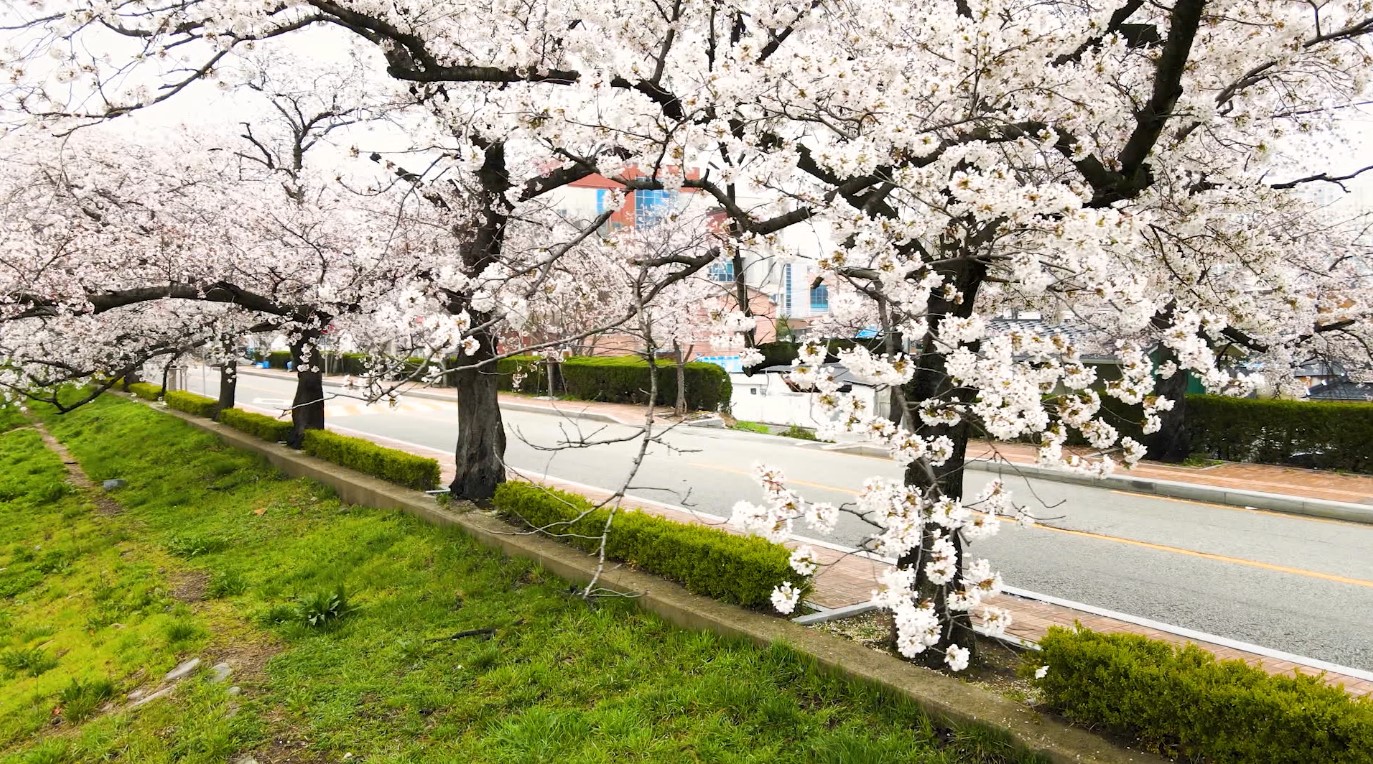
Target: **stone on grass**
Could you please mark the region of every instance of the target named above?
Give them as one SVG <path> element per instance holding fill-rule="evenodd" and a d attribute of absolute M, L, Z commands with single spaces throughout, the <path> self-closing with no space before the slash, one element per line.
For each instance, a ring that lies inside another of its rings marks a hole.
<path fill-rule="evenodd" d="M 226 680 L 232 672 L 232 668 L 227 662 L 220 662 L 211 667 L 212 675 L 209 681 L 217 683 Z"/>
<path fill-rule="evenodd" d="M 177 681 L 187 676 L 195 670 L 202 663 L 199 658 L 192 658 L 182 663 L 173 669 L 164 677 L 164 681 L 172 682 Z"/>
<path fill-rule="evenodd" d="M 171 695 L 177 686 L 169 686 L 147 695 L 141 697 L 132 703 L 131 707 L 138 707 L 146 704 L 163 697 Z"/>
<path fill-rule="evenodd" d="M 110 479 L 103 481 L 102 488 L 107 491 L 112 491 L 126 486 L 128 484 L 122 479 Z"/>

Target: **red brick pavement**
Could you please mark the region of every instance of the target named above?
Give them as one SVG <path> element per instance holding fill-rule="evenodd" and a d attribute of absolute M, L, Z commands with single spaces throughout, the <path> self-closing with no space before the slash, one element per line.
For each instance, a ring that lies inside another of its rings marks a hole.
<path fill-rule="evenodd" d="M 1117 476 L 1171 481 L 1274 494 L 1288 495 L 1342 502 L 1373 504 L 1373 476 L 1347 474 L 1262 464 L 1224 463 L 1207 467 L 1191 467 L 1145 461 L 1131 470 L 1118 471 Z M 1035 464 L 1035 448 L 1027 445 L 977 441 L 970 445 L 969 458 L 990 458 L 994 456 L 1013 463 Z"/>

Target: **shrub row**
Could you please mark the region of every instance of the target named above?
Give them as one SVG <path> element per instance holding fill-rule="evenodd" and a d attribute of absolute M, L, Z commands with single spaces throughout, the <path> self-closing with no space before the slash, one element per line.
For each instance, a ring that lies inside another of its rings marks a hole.
<path fill-rule="evenodd" d="M 215 415 L 219 403 L 216 399 L 180 390 L 167 392 L 163 397 L 168 407 L 182 411 L 196 416 L 211 417 Z"/>
<path fill-rule="evenodd" d="M 280 420 L 265 415 L 243 411 L 238 409 L 225 409 L 219 413 L 218 420 L 221 424 L 270 442 L 275 443 L 287 440 L 293 430 L 293 423 L 288 420 Z"/>
<path fill-rule="evenodd" d="M 272 351 L 264 353 L 260 351 L 252 353 L 252 358 L 256 361 L 266 361 L 270 368 L 279 369 L 286 369 L 288 363 L 291 359 L 291 355 L 289 351 Z"/>
<path fill-rule="evenodd" d="M 330 374 L 362 376 L 370 374 L 367 364 L 369 356 L 363 353 L 339 353 L 325 350 L 321 355 L 324 360 L 320 367 L 327 369 Z M 267 353 L 255 352 L 251 357 L 256 361 L 267 361 L 269 368 L 285 370 L 292 355 L 287 351 L 272 351 Z M 404 359 L 396 373 L 410 376 L 422 366 L 432 363 L 423 358 L 414 357 Z M 445 386 L 452 386 L 451 374 L 445 374 L 441 384 Z"/>
<path fill-rule="evenodd" d="M 421 490 L 435 489 L 440 480 L 440 468 L 437 460 L 418 456 L 405 452 L 380 446 L 368 440 L 340 435 L 329 431 L 312 429 L 305 431 L 302 446 L 305 453 L 403 486 Z"/>
<path fill-rule="evenodd" d="M 555 380 L 555 392 L 577 399 L 621 403 L 646 403 L 650 387 L 649 366 L 646 360 L 633 356 L 618 357 L 573 357 L 559 364 L 560 380 Z M 686 399 L 688 407 L 695 410 L 716 411 L 729 406 L 732 390 L 728 374 L 720 367 L 712 363 L 693 362 L 685 364 Z M 519 389 L 526 391 L 548 391 L 547 364 L 533 356 L 515 356 L 497 361 L 500 390 L 512 390 L 512 376 L 518 372 L 526 375 Z M 664 361 L 657 364 L 657 405 L 673 405 L 676 400 L 676 371 L 674 362 Z"/>
<path fill-rule="evenodd" d="M 1237 660 L 1221 661 L 1192 644 L 1182 647 L 1132 634 L 1107 634 L 1053 627 L 1039 643 L 1041 650 L 1028 659 L 1049 669 L 1036 683 L 1048 705 L 1072 721 L 1135 738 L 1155 752 L 1189 761 L 1222 762 L 1321 762 L 1325 764 L 1368 764 L 1373 761 L 1373 699 L 1354 697 L 1312 675 L 1276 676 Z"/>
<path fill-rule="evenodd" d="M 1368 447 L 1373 441 L 1373 403 L 1242 399 L 1206 395 L 1188 396 L 1185 420 L 1193 451 L 1224 460 L 1279 464 L 1288 462 L 1294 454 L 1309 453 L 1321 454 L 1316 461 L 1321 467 L 1368 473 L 1373 471 L 1373 452 Z"/>
<path fill-rule="evenodd" d="M 149 383 L 138 382 L 127 385 L 129 392 L 143 399 L 150 401 L 156 401 L 162 397 L 163 390 L 160 386 Z"/>
<path fill-rule="evenodd" d="M 619 511 L 613 521 L 607 541 L 606 556 L 677 582 L 693 592 L 734 604 L 751 607 L 769 606 L 772 589 L 786 580 L 808 591 L 811 581 L 796 574 L 789 566 L 790 552 L 785 547 L 757 537 L 735 535 L 715 528 L 679 523 L 637 511 Z M 507 482 L 498 487 L 494 499 L 495 508 L 503 515 L 528 527 L 544 529 L 583 550 L 597 550 L 609 510 L 597 509 L 583 497 L 527 483 Z"/>

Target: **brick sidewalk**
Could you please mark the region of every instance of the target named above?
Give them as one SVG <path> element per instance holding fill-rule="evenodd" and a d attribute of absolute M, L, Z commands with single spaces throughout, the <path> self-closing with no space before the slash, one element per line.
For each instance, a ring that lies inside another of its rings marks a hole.
<path fill-rule="evenodd" d="M 1373 505 L 1373 475 L 1368 476 L 1263 464 L 1225 463 L 1207 467 L 1192 467 L 1144 461 L 1130 471 L 1118 470 L 1118 476 L 1169 481 L 1308 498 Z M 969 459 L 989 458 L 995 455 L 1014 464 L 1035 464 L 1035 447 L 1023 444 L 992 443 L 985 441 L 976 441 L 969 446 Z"/>

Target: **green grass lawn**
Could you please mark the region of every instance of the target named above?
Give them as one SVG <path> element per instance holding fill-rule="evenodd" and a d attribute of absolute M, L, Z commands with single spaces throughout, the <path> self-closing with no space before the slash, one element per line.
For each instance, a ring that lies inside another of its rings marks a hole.
<path fill-rule="evenodd" d="M 736 420 L 734 424 L 730 425 L 730 429 L 761 434 L 770 434 L 771 430 L 767 425 L 759 423 L 743 420 Z"/>
<path fill-rule="evenodd" d="M 918 708 L 868 687 L 827 677 L 786 647 L 763 648 L 673 627 L 624 600 L 581 601 L 564 582 L 525 562 L 506 559 L 453 530 L 436 528 L 398 513 L 344 506 L 317 483 L 284 479 L 259 459 L 142 405 L 106 398 L 67 416 L 41 415 L 94 479 L 123 478 L 129 484 L 111 494 L 125 510 L 112 514 L 66 486 L 62 464 L 28 427 L 0 433 L 0 762 L 225 762 L 249 752 L 265 762 L 442 762 L 943 762 L 984 760 L 960 753 L 958 741 L 944 746 Z M 164 673 L 190 656 L 237 666 L 229 681 L 215 683 L 204 668 L 180 684 L 174 695 L 130 710 L 126 694 L 157 687 Z M 493 629 L 489 637 L 449 638 L 474 629 Z M 23 422 L 0 412 L 0 430 Z"/>

